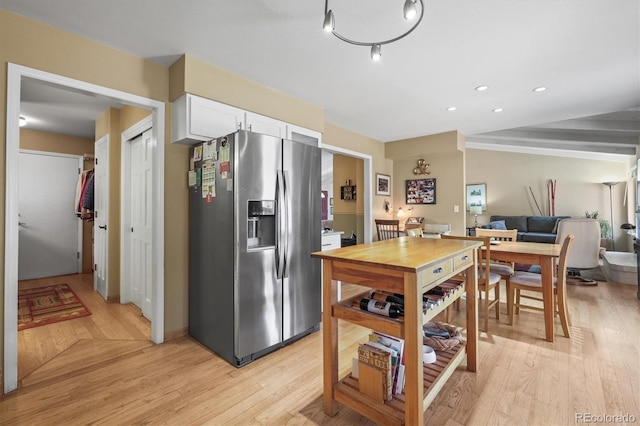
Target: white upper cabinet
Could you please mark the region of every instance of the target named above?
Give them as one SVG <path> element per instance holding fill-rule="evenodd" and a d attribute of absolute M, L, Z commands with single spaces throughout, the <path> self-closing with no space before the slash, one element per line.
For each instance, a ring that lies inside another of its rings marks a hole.
<path fill-rule="evenodd" d="M 172 142 L 191 145 L 226 135 L 242 129 L 254 132 L 305 143 L 315 146 L 321 147 L 321 133 L 284 122 L 279 120 L 190 94 L 184 94 L 172 103 Z"/>
<path fill-rule="evenodd" d="M 254 132 L 273 136 L 281 138 L 287 138 L 287 123 L 262 115 L 250 112 L 246 112 L 246 130 Z"/>
<path fill-rule="evenodd" d="M 321 147 L 321 133 L 319 132 L 308 129 L 291 124 L 287 124 L 287 133 L 286 138 L 293 141 L 305 143 L 314 146 Z"/>
<path fill-rule="evenodd" d="M 193 144 L 199 141 L 205 141 L 232 133 L 244 127 L 244 111 L 238 108 L 189 94 L 185 94 L 172 103 L 172 142 L 177 143 Z"/>

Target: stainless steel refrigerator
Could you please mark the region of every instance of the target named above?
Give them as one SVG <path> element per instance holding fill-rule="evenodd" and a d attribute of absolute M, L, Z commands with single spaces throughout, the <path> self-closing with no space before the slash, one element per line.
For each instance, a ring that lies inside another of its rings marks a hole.
<path fill-rule="evenodd" d="M 321 276 L 319 259 L 311 258 L 310 253 L 321 250 L 321 153 L 317 146 L 239 130 L 232 134 L 191 148 L 190 170 L 189 334 L 235 366 L 240 366 L 319 329 L 321 317 Z"/>

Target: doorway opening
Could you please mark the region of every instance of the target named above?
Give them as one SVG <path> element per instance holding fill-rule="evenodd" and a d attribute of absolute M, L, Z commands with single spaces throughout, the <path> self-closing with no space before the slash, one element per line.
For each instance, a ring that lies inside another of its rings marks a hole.
<path fill-rule="evenodd" d="M 151 270 L 151 282 L 153 297 L 151 319 L 151 340 L 155 343 L 162 343 L 164 339 L 164 201 L 164 132 L 165 116 L 164 103 L 143 97 L 10 63 L 7 74 L 6 169 L 5 236 L 4 317 L 4 394 L 17 389 L 18 351 L 17 313 L 18 263 L 18 242 L 19 204 L 18 200 L 19 144 L 20 137 L 19 124 L 22 79 L 28 78 L 56 85 L 84 93 L 105 96 L 118 100 L 124 105 L 131 105 L 152 111 L 152 141 L 151 154 L 153 165 L 153 180 L 151 188 L 151 202 L 153 214 L 152 234 L 153 238 Z"/>
<path fill-rule="evenodd" d="M 363 236 L 361 240 L 358 236 L 358 242 L 368 243 L 372 241 L 372 175 L 372 157 L 369 155 L 335 146 L 322 144 L 323 155 L 323 159 L 327 157 L 323 153 L 338 154 L 347 157 L 351 157 L 357 159 L 362 160 L 363 164 L 363 191 L 358 190 L 358 194 L 363 197 Z M 329 205 L 329 217 L 333 217 L 333 212 L 331 204 L 334 196 L 339 196 L 339 193 L 335 194 L 333 190 L 328 189 Z M 325 173 L 325 164 L 323 164 L 323 190 L 326 178 Z M 333 175 L 333 171 L 330 171 L 331 175 Z"/>

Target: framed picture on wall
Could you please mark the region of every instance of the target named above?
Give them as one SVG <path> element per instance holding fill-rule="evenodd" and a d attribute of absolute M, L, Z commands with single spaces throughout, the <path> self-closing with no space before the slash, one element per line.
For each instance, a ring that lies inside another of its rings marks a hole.
<path fill-rule="evenodd" d="M 406 204 L 436 204 L 436 178 L 430 178 L 428 179 L 422 179 L 406 180 Z"/>
<path fill-rule="evenodd" d="M 376 195 L 390 195 L 390 176 L 384 174 L 376 173 Z"/>
<path fill-rule="evenodd" d="M 483 211 L 487 211 L 486 190 L 486 184 L 470 184 L 466 185 L 466 192 L 467 206 L 466 210 L 469 211 L 472 206 L 481 206 Z"/>

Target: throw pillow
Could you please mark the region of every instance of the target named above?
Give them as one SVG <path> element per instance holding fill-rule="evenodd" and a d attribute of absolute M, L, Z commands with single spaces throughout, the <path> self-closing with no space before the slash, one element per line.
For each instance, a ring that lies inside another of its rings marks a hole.
<path fill-rule="evenodd" d="M 500 220 L 502 221 L 494 221 L 489 223 L 489 225 L 490 229 L 494 229 L 507 230 L 506 225 L 504 220 Z"/>

